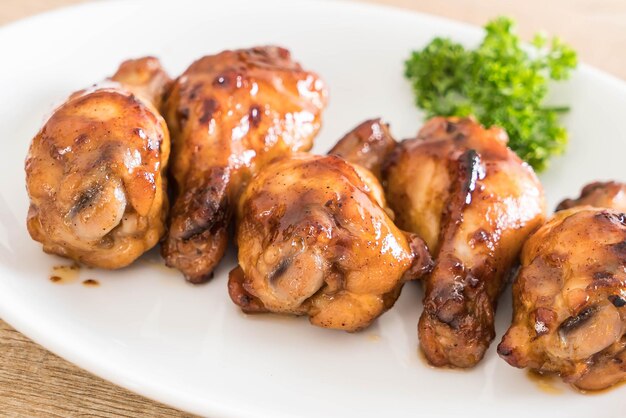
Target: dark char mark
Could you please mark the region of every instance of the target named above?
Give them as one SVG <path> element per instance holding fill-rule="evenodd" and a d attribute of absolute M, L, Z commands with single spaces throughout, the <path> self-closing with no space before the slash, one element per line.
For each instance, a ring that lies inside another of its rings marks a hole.
<path fill-rule="evenodd" d="M 269 276 L 268 278 L 270 283 L 272 283 L 276 281 L 285 273 L 292 263 L 292 259 L 288 257 L 280 260 L 280 261 L 274 270 L 270 272 Z"/>
<path fill-rule="evenodd" d="M 184 227 L 180 236 L 183 240 L 190 240 L 208 231 L 213 234 L 219 230 L 226 227 L 230 218 L 230 209 L 229 200 L 227 194 L 227 186 L 229 183 L 229 175 L 228 170 L 221 168 L 214 168 L 208 175 L 204 185 L 191 188 L 185 191 L 185 196 L 179 201 L 182 206 L 187 218 L 184 223 Z"/>
<path fill-rule="evenodd" d="M 213 118 L 213 114 L 219 109 L 219 105 L 215 99 L 211 98 L 205 99 L 202 103 L 202 112 L 199 121 L 202 124 L 206 124 Z"/>
<path fill-rule="evenodd" d="M 250 107 L 249 112 L 249 117 L 250 123 L 252 127 L 258 127 L 261 121 L 262 117 L 261 110 L 259 106 L 258 105 L 254 105 Z"/>
<path fill-rule="evenodd" d="M 70 212 L 70 216 L 74 216 L 89 206 L 100 194 L 102 190 L 102 186 L 99 184 L 94 184 L 86 189 L 78 198 L 76 202 L 72 208 Z"/>
<path fill-rule="evenodd" d="M 597 307 L 591 306 L 581 311 L 578 315 L 570 317 L 564 321 L 559 328 L 559 331 L 567 334 L 572 331 L 579 327 L 583 324 L 593 316 L 597 310 Z"/>
<path fill-rule="evenodd" d="M 608 299 L 615 307 L 620 308 L 626 305 L 626 300 L 623 298 L 617 295 L 611 295 L 607 297 L 609 298 Z"/>
<path fill-rule="evenodd" d="M 619 256 L 623 258 L 626 258 L 626 240 L 623 241 L 612 245 L 612 250 Z"/>

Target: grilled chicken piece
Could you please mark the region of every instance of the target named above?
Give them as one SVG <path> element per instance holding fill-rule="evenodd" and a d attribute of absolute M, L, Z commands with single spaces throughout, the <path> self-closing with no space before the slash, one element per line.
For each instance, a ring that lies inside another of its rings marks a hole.
<path fill-rule="evenodd" d="M 27 189 L 30 199 L 27 226 L 33 239 L 42 243 L 44 251 L 73 259 L 91 266 L 113 269 L 126 266 L 156 244 L 164 233 L 168 205 L 165 172 L 170 149 L 169 134 L 165 122 L 156 109 L 160 106 L 162 96 L 170 80 L 156 58 L 148 57 L 124 62 L 113 77 L 101 84 L 75 93 L 55 111 L 32 141 L 26 162 Z"/>
<path fill-rule="evenodd" d="M 557 211 L 567 209 L 578 206 L 588 205 L 596 207 L 609 208 L 623 212 L 626 212 L 626 184 L 612 181 L 610 182 L 596 182 L 589 184 L 582 189 L 581 196 L 577 199 L 566 199 L 557 206 Z"/>
<path fill-rule="evenodd" d="M 227 52 L 204 57 L 193 63 L 177 80 L 164 106 L 164 112 L 172 133 L 173 145 L 171 172 L 175 181 L 176 196 L 171 215 L 169 232 L 162 248 L 167 265 L 181 270 L 190 282 L 199 283 L 208 280 L 225 251 L 232 208 L 249 178 L 271 159 L 296 151 L 308 151 L 320 126 L 320 116 L 326 102 L 326 91 L 323 83 L 315 74 L 303 70 L 300 65 L 292 60 L 289 51 L 276 47 L 261 47 Z"/>
<path fill-rule="evenodd" d="M 507 134 L 499 128 L 485 129 L 472 119 L 435 117 L 426 123 L 416 138 L 402 142 L 387 161 L 383 176 L 387 183 L 387 199 L 396 216 L 396 223 L 402 229 L 416 233 L 425 240 L 435 257 L 434 271 L 425 278 L 424 310 L 418 325 L 421 346 L 428 360 L 435 366 L 471 367 L 481 360 L 494 336 L 494 316 L 498 297 L 513 266 L 516 262 L 523 242 L 544 220 L 544 197 L 542 187 L 531 168 L 520 160 L 507 146 Z"/>
<path fill-rule="evenodd" d="M 526 241 L 522 253 L 522 267 L 513 286 L 514 321 L 497 348 L 500 356 L 513 366 L 521 368 L 529 367 L 540 372 L 557 373 L 567 382 L 581 389 L 594 390 L 606 388 L 626 378 L 626 219 L 623 196 L 626 185 L 612 182 L 591 184 L 583 189 L 581 198 L 575 201 L 567 200 L 558 207 L 570 208 L 559 212 Z M 576 201 L 584 206 L 575 206 Z"/>
<path fill-rule="evenodd" d="M 359 125 L 343 137 L 329 152 L 330 155 L 337 155 L 354 164 L 357 164 L 371 172 L 376 178 L 381 179 L 381 173 L 382 167 L 388 157 L 393 151 L 397 145 L 397 143 L 390 133 L 388 124 L 384 123 L 379 119 L 372 119 L 364 122 Z"/>
<path fill-rule="evenodd" d="M 239 266 L 230 273 L 229 290 L 232 300 L 246 312 L 273 312 L 308 316 L 312 324 L 327 328 L 356 331 L 368 326 L 372 321 L 393 305 L 404 282 L 421 276 L 431 268 L 430 255 L 422 240 L 399 230 L 383 208 L 385 204 L 382 189 L 371 173 L 336 156 L 316 156 L 305 153 L 278 160 L 265 168 L 249 183 L 238 205 L 236 238 L 239 249 Z"/>

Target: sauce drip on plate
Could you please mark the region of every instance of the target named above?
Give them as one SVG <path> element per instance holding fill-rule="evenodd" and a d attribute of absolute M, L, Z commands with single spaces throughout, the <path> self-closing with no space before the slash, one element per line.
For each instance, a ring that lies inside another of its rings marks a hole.
<path fill-rule="evenodd" d="M 78 278 L 80 271 L 80 266 L 78 263 L 74 263 L 70 265 L 59 265 L 53 266 L 51 276 L 50 274 L 49 280 L 54 283 L 61 284 L 67 284 L 75 282 Z"/>
<path fill-rule="evenodd" d="M 96 287 L 100 285 L 100 284 L 97 280 L 93 279 L 87 279 L 82 282 L 83 285 L 89 287 Z"/>
<path fill-rule="evenodd" d="M 558 386 L 559 381 L 557 376 L 548 374 L 542 374 L 538 372 L 530 369 L 527 373 L 528 378 L 543 392 L 549 394 L 554 395 L 558 395 L 563 393 L 562 388 Z"/>

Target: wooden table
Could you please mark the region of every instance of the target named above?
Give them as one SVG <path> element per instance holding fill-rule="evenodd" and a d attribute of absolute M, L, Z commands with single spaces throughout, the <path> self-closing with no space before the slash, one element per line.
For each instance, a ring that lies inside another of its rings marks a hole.
<path fill-rule="evenodd" d="M 44 349 L 13 329 L 0 319 L 0 416 L 34 416 L 39 417 L 88 415 L 101 417 L 142 416 L 180 417 L 189 415 L 144 398 L 109 383 L 84 371 Z M 439 15 L 480 25 L 490 18 L 502 14 L 514 17 L 518 22 L 522 34 L 527 38 L 536 31 L 549 28 L 550 33 L 561 36 L 577 49 L 582 60 L 622 78 L 626 79 L 626 0 L 452 0 L 365 0 L 374 3 L 382 3 Z M 85 0 L 0 0 L 0 25 L 43 11 Z"/>

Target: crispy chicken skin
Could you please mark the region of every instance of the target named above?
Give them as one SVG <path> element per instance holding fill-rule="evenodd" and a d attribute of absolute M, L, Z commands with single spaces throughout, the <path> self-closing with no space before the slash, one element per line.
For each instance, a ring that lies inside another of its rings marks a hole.
<path fill-rule="evenodd" d="M 162 247 L 162 252 L 168 266 L 179 268 L 190 282 L 199 283 L 208 280 L 226 248 L 232 209 L 243 187 L 254 173 L 273 158 L 296 151 L 306 151 L 311 148 L 313 139 L 321 125 L 321 114 L 326 102 L 325 84 L 314 74 L 302 69 L 300 65 L 292 60 L 289 51 L 278 47 L 259 47 L 225 52 L 197 60 L 177 79 L 164 106 L 164 112 L 173 137 L 171 170 L 176 193 L 171 216 L 168 235 Z"/>
<path fill-rule="evenodd" d="M 168 205 L 165 173 L 170 149 L 169 134 L 165 122 L 156 109 L 170 80 L 156 58 L 147 57 L 124 62 L 113 77 L 101 84 L 75 93 L 55 111 L 32 141 L 25 165 L 27 188 L 30 199 L 27 226 L 33 239 L 42 243 L 44 251 L 73 259 L 91 266 L 112 269 L 126 266 L 156 244 L 164 233 Z"/>
<path fill-rule="evenodd" d="M 379 179 L 381 179 L 381 171 L 383 164 L 396 147 L 397 143 L 390 133 L 388 124 L 381 122 L 379 118 L 367 120 L 360 124 L 341 139 L 337 143 L 329 152 L 330 155 L 337 155 L 350 162 L 361 166 L 368 170 Z"/>
<path fill-rule="evenodd" d="M 416 233 L 425 240 L 435 259 L 434 270 L 424 279 L 425 287 L 424 310 L 418 325 L 420 344 L 428 360 L 435 366 L 471 367 L 481 360 L 494 336 L 494 316 L 498 297 L 513 266 L 516 262 L 523 242 L 544 220 L 544 197 L 542 187 L 531 168 L 520 160 L 506 145 L 508 139 L 505 132 L 498 128 L 485 129 L 471 118 L 448 118 L 436 117 L 426 123 L 415 139 L 405 140 L 394 150 L 383 170 L 389 204 L 396 214 L 396 224 L 402 229 Z"/>
<path fill-rule="evenodd" d="M 273 312 L 308 316 L 312 324 L 322 327 L 356 332 L 365 327 L 394 304 L 404 282 L 421 276 L 431 268 L 431 259 L 425 244 L 418 237 L 399 231 L 383 208 L 385 204 L 382 190 L 376 179 L 366 170 L 335 156 L 317 156 L 300 153 L 277 161 L 266 167 L 251 181 L 242 196 L 238 206 L 236 239 L 239 247 L 239 266 L 230 273 L 229 290 L 232 300 L 246 312 Z"/>
<path fill-rule="evenodd" d="M 626 217 L 622 198 L 616 198 L 626 189 L 626 185 L 612 182 L 592 184 L 584 188 L 580 199 L 564 201 L 560 206 L 569 208 L 558 212 L 525 243 L 521 257 L 522 267 L 513 286 L 514 321 L 498 346 L 498 354 L 512 366 L 559 374 L 566 381 L 581 389 L 594 390 L 606 388 L 626 378 Z"/>

